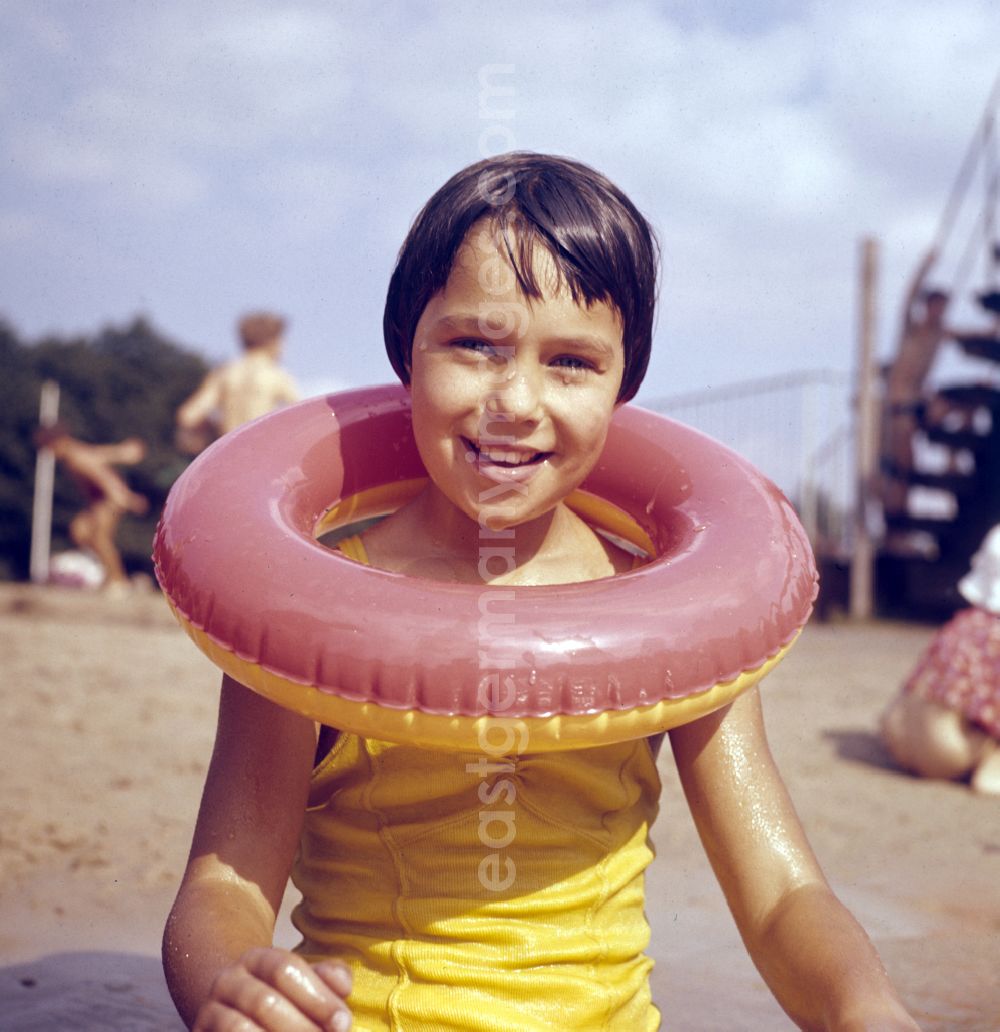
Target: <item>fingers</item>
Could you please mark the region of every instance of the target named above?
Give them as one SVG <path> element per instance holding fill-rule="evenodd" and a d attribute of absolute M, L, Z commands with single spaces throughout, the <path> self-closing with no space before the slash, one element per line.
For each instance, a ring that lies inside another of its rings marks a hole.
<path fill-rule="evenodd" d="M 249 950 L 238 963 L 224 969 L 213 983 L 210 998 L 199 1012 L 194 1032 L 297 1032 L 346 1032 L 351 1026 L 351 1015 L 344 1001 L 351 988 L 350 973 L 342 963 L 326 961 L 314 968 L 301 958 L 287 951 L 270 948 Z"/>
<path fill-rule="evenodd" d="M 343 963 L 332 961 L 322 961 L 313 969 L 341 999 L 346 999 L 352 989 L 352 978 L 350 970 Z"/>

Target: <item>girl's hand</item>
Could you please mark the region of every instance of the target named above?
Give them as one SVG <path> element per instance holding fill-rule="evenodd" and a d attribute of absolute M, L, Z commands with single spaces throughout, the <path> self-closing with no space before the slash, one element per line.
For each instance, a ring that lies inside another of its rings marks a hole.
<path fill-rule="evenodd" d="M 345 1001 L 351 989 L 351 974 L 341 962 L 322 961 L 312 966 L 301 957 L 285 949 L 259 947 L 249 950 L 235 963 L 223 969 L 212 984 L 209 997 L 199 1009 L 192 1032 L 339 1032 L 347 1032 L 353 1021 Z"/>

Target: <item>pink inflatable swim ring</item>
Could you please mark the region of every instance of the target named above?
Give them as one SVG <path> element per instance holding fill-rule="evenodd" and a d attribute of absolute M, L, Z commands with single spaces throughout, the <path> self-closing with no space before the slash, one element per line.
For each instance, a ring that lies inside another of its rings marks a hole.
<path fill-rule="evenodd" d="M 172 488 L 155 537 L 156 576 L 184 630 L 221 668 L 254 690 L 317 721 L 371 737 L 476 751 L 502 738 L 536 750 L 585 747 L 657 733 L 713 711 L 753 685 L 781 659 L 808 618 L 816 592 L 816 573 L 808 540 L 789 502 L 773 484 L 738 455 L 697 431 L 632 405 L 616 412 L 602 457 L 581 490 L 568 501 L 594 526 L 654 556 L 635 570 L 597 581 L 536 587 L 454 584 L 390 573 L 354 562 L 316 538 L 337 528 L 390 510 L 418 490 L 427 477 L 412 438 L 408 393 L 396 386 L 363 389 L 309 400 L 271 414 L 224 436 L 194 461 Z"/>

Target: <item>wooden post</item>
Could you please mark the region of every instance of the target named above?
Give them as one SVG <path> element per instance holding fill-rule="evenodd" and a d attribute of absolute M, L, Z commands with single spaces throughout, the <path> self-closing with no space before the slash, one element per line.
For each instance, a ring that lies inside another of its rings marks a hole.
<path fill-rule="evenodd" d="M 877 375 L 875 360 L 877 278 L 878 274 L 878 242 L 873 237 L 861 240 L 856 381 L 856 496 L 854 546 L 851 559 L 850 582 L 850 616 L 855 619 L 868 619 L 874 611 L 874 568 L 875 552 L 870 515 L 877 472 L 879 397 L 876 389 Z"/>
<path fill-rule="evenodd" d="M 29 567 L 30 580 L 35 583 L 44 583 L 48 580 L 51 543 L 51 530 L 54 483 L 55 457 L 49 447 L 38 448 L 36 460 Z M 39 410 L 39 424 L 43 427 L 50 427 L 57 421 L 59 404 L 59 384 L 52 380 L 45 380 L 41 386 Z"/>

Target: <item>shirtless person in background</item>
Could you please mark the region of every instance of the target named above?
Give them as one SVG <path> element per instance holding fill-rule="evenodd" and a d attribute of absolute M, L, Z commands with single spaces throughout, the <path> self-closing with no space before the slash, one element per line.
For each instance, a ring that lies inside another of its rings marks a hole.
<path fill-rule="evenodd" d="M 94 444 L 72 437 L 63 423 L 57 423 L 52 426 L 39 428 L 35 435 L 36 447 L 50 449 L 55 458 L 67 471 L 86 503 L 69 524 L 70 537 L 78 548 L 94 553 L 104 569 L 103 589 L 110 594 L 127 594 L 130 583 L 114 538 L 122 516 L 127 513 L 142 515 L 148 510 L 148 499 L 133 491 L 113 466 L 120 465 L 137 465 L 147 453 L 144 441 L 134 437 L 110 444 Z"/>
<path fill-rule="evenodd" d="M 280 406 L 298 400 L 299 395 L 292 377 L 279 366 L 286 323 L 282 317 L 266 312 L 255 312 L 245 316 L 238 322 L 238 332 L 245 352 L 241 357 L 212 371 L 193 395 L 181 405 L 176 415 L 179 448 L 189 453 L 198 452 L 213 439 Z"/>

